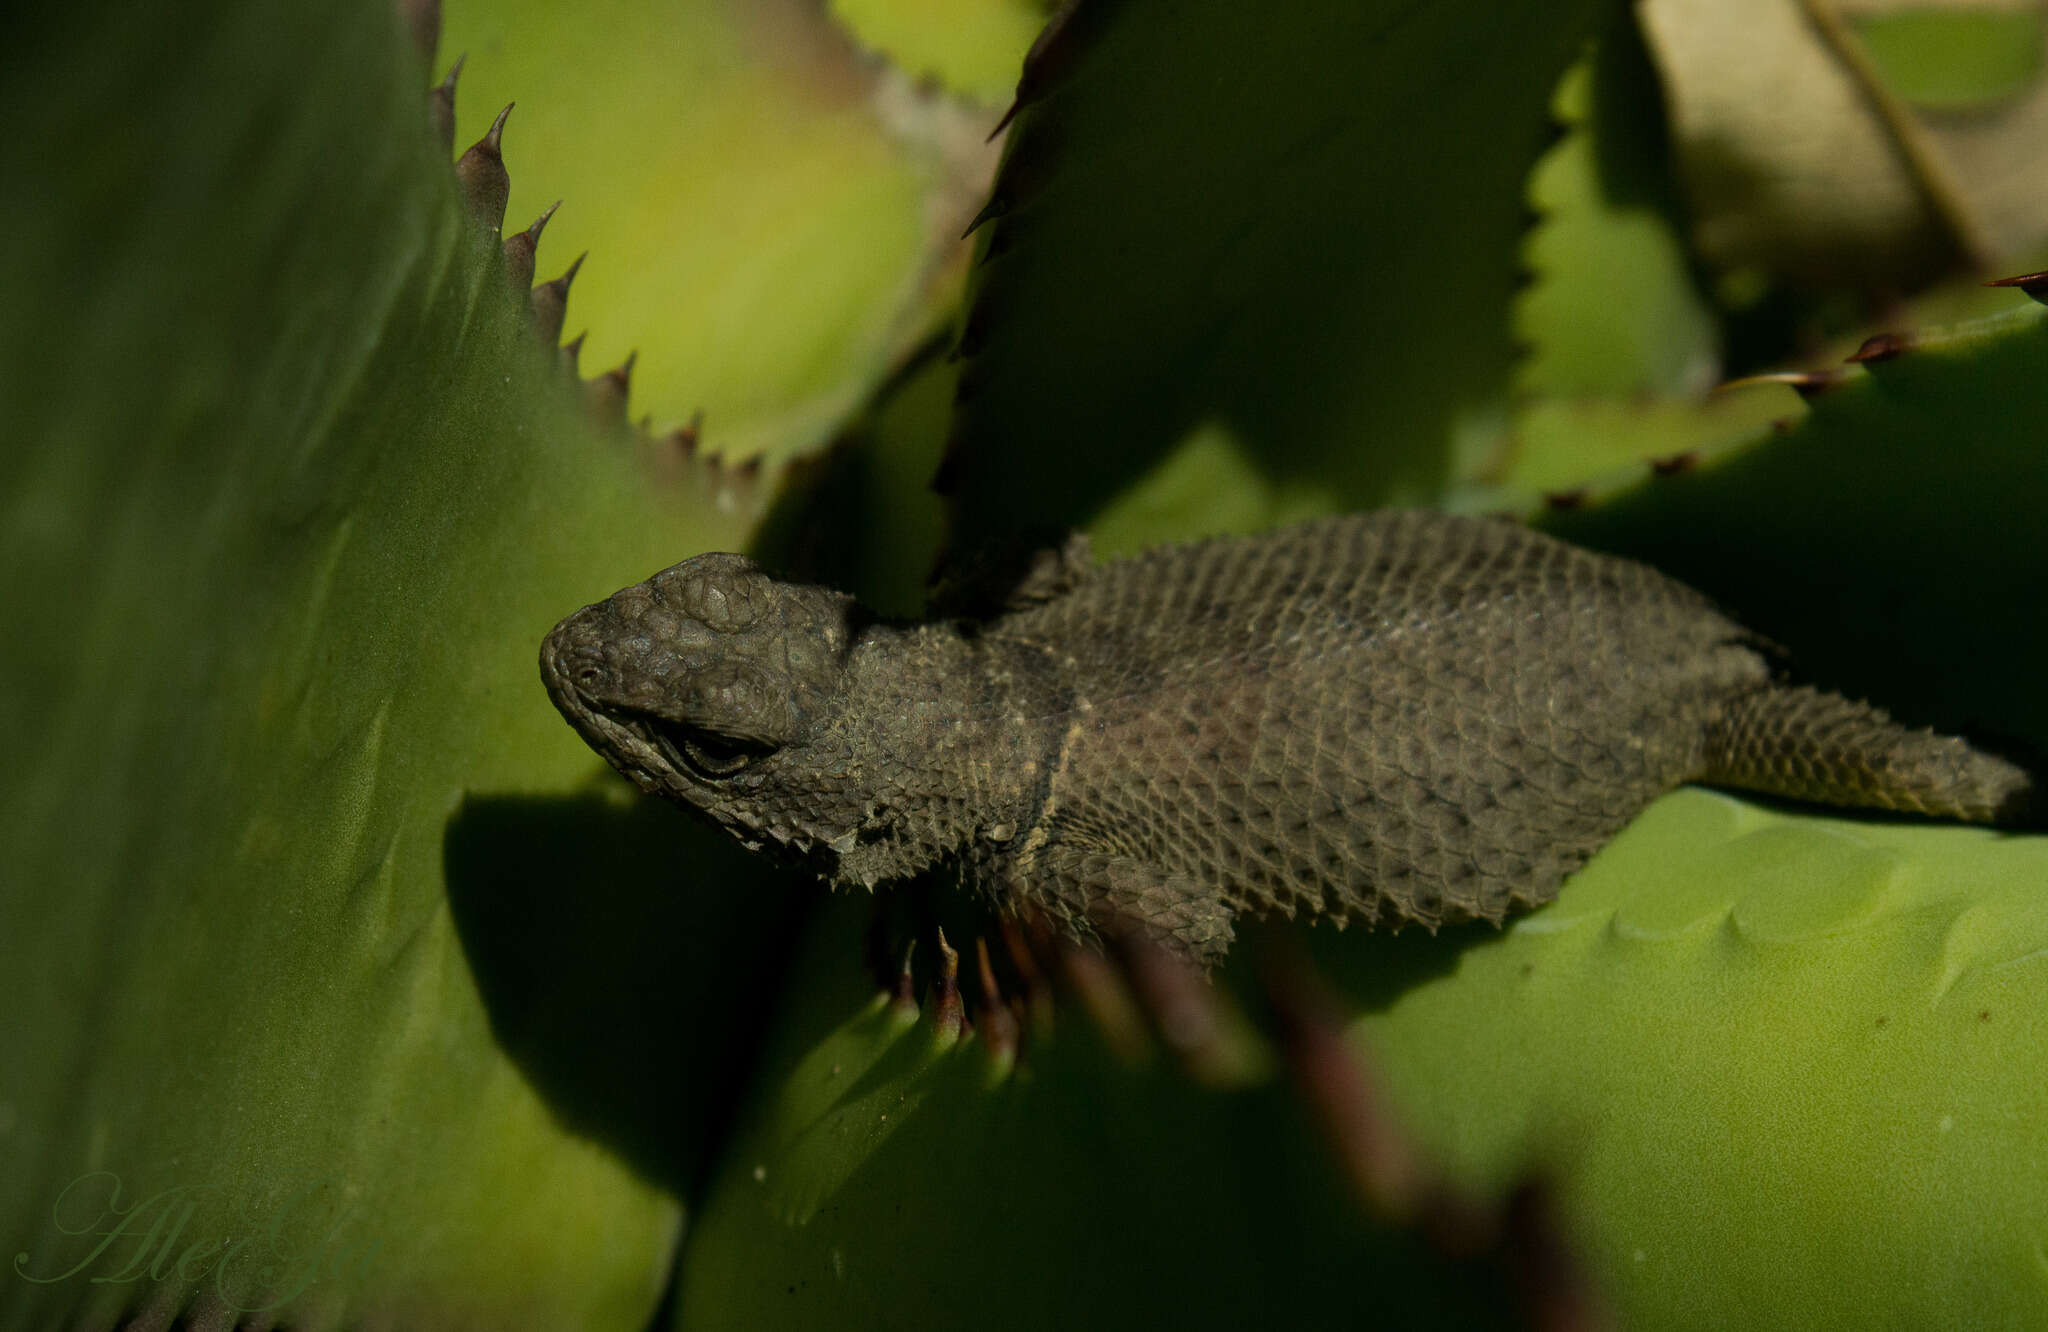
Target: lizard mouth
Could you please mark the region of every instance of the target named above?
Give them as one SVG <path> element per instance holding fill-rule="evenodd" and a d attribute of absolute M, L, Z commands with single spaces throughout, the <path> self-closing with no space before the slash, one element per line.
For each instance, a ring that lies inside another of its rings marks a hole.
<path fill-rule="evenodd" d="M 612 720 L 633 735 L 656 754 L 664 763 L 679 773 L 690 767 L 670 726 L 650 717 L 617 716 Z"/>
<path fill-rule="evenodd" d="M 615 710 L 578 698 L 576 709 L 562 709 L 589 744 L 646 792 L 663 795 L 681 784 L 693 768 L 672 728 L 653 718 Z"/>
<path fill-rule="evenodd" d="M 718 732 L 602 698 L 603 667 L 588 653 L 579 654 L 565 638 L 573 620 L 558 627 L 544 644 L 541 660 L 544 683 L 558 710 L 592 746 L 649 790 L 687 777 L 712 782 L 736 773 L 775 747 L 719 734 Z"/>
<path fill-rule="evenodd" d="M 655 715 L 643 715 L 619 720 L 676 770 L 715 780 L 738 772 L 766 753 L 764 748 Z"/>

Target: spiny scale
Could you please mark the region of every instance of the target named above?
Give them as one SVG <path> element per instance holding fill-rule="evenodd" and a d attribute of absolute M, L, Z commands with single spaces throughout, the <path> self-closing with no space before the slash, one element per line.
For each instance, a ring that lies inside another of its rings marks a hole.
<path fill-rule="evenodd" d="M 1660 792 L 1695 779 L 1811 800 L 1979 820 L 2015 815 L 2028 785 L 2021 770 L 1950 739 L 1902 729 L 1876 710 L 1824 692 L 1779 684 L 1758 640 L 1690 589 L 1634 562 L 1596 555 L 1504 523 L 1409 512 L 1334 519 L 1251 540 L 1213 541 L 1114 564 L 1087 577 L 1073 594 L 1000 620 L 986 636 L 1044 643 L 1059 653 L 1080 721 L 1064 737 L 1048 798 L 1053 828 L 1027 860 L 1026 890 L 1084 902 L 1095 894 L 1078 877 L 1125 877 L 1142 911 L 1202 947 L 1206 894 L 1230 909 L 1427 923 L 1502 915 L 1552 898 L 1562 878 Z"/>

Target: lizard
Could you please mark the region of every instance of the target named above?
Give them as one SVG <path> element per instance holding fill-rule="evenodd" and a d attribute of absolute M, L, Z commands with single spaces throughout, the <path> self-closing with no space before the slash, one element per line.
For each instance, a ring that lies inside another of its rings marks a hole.
<path fill-rule="evenodd" d="M 837 884 L 868 886 L 947 868 L 1010 914 L 1037 913 L 1078 942 L 1133 930 L 1204 969 L 1222 958 L 1246 913 L 1430 927 L 1535 907 L 1658 795 L 1687 782 L 1975 822 L 2030 821 L 2036 801 L 2029 772 L 1960 739 L 1905 727 L 1877 708 L 1785 677 L 1777 649 L 1688 586 L 1630 559 L 1594 553 L 1505 520 L 1389 509 L 1161 549 L 1094 567 L 1081 538 L 1045 555 L 1002 605 L 976 616 L 887 621 L 838 590 L 778 580 L 736 553 L 701 554 L 566 617 L 544 639 L 540 668 L 552 701 L 588 744 L 641 788 L 708 817 L 746 845 L 808 863 Z"/>

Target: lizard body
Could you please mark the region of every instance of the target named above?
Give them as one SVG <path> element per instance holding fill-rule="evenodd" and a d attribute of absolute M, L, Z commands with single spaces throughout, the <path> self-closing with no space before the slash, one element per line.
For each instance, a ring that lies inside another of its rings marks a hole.
<path fill-rule="evenodd" d="M 542 671 L 556 705 L 592 746 L 645 789 L 708 815 L 748 843 L 804 858 L 838 882 L 870 885 L 950 864 L 1007 910 L 1037 909 L 1076 935 L 1134 926 L 1203 963 L 1221 957 L 1242 912 L 1429 925 L 1504 914 L 1551 899 L 1565 877 L 1659 794 L 1688 780 L 1977 821 L 2017 817 L 2032 797 L 2025 771 L 1956 740 L 1898 726 L 1873 707 L 1777 680 L 1766 645 L 1689 588 L 1633 561 L 1594 554 L 1505 522 L 1392 511 L 1323 520 L 1252 538 L 1215 539 L 1088 568 L 1076 552 L 1041 569 L 1006 609 L 981 619 L 889 624 L 828 589 L 777 582 L 737 555 L 700 555 L 562 621 L 543 644 Z"/>

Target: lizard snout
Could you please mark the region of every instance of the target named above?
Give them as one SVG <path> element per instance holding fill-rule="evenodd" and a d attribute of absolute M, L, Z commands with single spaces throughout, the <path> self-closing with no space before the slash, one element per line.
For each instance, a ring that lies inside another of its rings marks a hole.
<path fill-rule="evenodd" d="M 541 667 L 545 685 L 558 703 L 578 703 L 586 707 L 598 703 L 609 691 L 611 673 L 602 635 L 592 623 L 587 609 L 562 621 L 546 636 L 541 649 Z"/>

